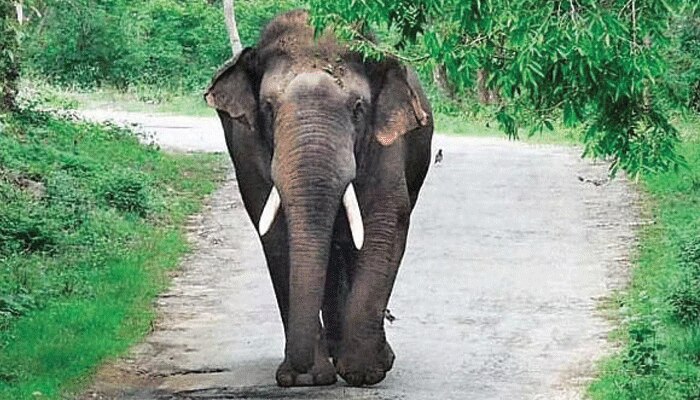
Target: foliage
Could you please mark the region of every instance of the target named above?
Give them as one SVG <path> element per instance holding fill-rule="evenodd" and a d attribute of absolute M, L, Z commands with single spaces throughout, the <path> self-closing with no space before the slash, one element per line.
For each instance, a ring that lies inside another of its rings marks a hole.
<path fill-rule="evenodd" d="M 671 91 L 668 95 L 671 101 L 696 112 L 700 112 L 700 8 L 691 8 L 674 18 L 671 33 L 673 41 L 667 52 L 671 62 L 671 71 L 668 76 L 669 87 Z"/>
<path fill-rule="evenodd" d="M 17 82 L 19 78 L 19 41 L 20 37 L 16 19 L 15 7 L 11 1 L 7 0 L 0 0 L 0 112 L 14 111 L 16 107 L 15 99 L 17 88 Z"/>
<path fill-rule="evenodd" d="M 32 19 L 26 40 L 27 66 L 33 74 L 44 76 L 57 83 L 82 87 L 109 85 L 125 90 L 130 87 L 143 85 L 163 91 L 201 90 L 209 81 L 215 70 L 232 54 L 224 24 L 221 1 L 148 0 L 137 2 L 125 0 L 76 0 L 68 2 L 61 0 L 37 0 L 35 6 L 39 13 Z M 280 11 L 297 6 L 295 0 L 271 1 L 238 0 L 236 4 L 239 31 L 244 45 L 254 42 L 263 23 Z"/>
<path fill-rule="evenodd" d="M 165 272 L 174 266 L 187 247 L 181 228 L 188 214 L 197 211 L 202 197 L 213 190 L 222 170 L 222 157 L 210 155 L 166 155 L 155 148 L 140 145 L 134 133 L 115 126 L 92 124 L 38 112 L 24 110 L 0 118 L 0 274 L 0 399 L 36 399 L 35 391 L 42 392 L 41 398 L 57 398 L 78 379 L 92 373 L 95 367 L 106 358 L 120 353 L 146 333 L 152 320 L 152 299 L 166 284 Z"/>
<path fill-rule="evenodd" d="M 148 177 L 141 173 L 131 170 L 130 171 L 118 173 L 113 176 L 108 177 L 103 184 L 101 191 L 101 195 L 108 205 L 113 207 L 122 212 L 135 213 L 141 217 L 145 217 L 151 209 L 153 201 L 150 186 L 148 183 Z"/>
<path fill-rule="evenodd" d="M 642 375 L 648 375 L 656 372 L 660 368 L 659 357 L 659 352 L 663 349 L 663 345 L 659 341 L 657 335 L 657 327 L 659 322 L 650 318 L 638 317 L 628 321 L 628 329 L 629 339 L 628 350 L 623 362 L 627 369 L 635 374 Z"/>
<path fill-rule="evenodd" d="M 647 192 L 649 217 L 656 221 L 641 232 L 638 266 L 632 271 L 632 279 L 628 290 L 620 296 L 620 315 L 624 318 L 620 333 L 623 349 L 603 365 L 599 375 L 590 387 L 590 396 L 596 400 L 656 400 L 694 400 L 700 398 L 700 281 L 700 175 L 700 137 L 698 133 L 699 123 L 686 127 L 688 140 L 680 146 L 681 153 L 687 158 L 689 168 L 683 171 L 644 176 L 643 182 Z"/>
<path fill-rule="evenodd" d="M 684 324 L 700 324 L 700 238 L 695 238 L 683 246 L 680 256 L 680 262 L 683 269 L 681 280 L 668 299 L 672 307 L 674 316 L 678 321 Z"/>
<path fill-rule="evenodd" d="M 409 62 L 419 62 L 443 66 L 457 89 L 464 91 L 474 87 L 478 70 L 483 69 L 489 74 L 488 86 L 499 91 L 503 101 L 494 114 L 502 129 L 516 137 L 521 126 L 531 126 L 533 132 L 553 129 L 555 119 L 569 127 L 583 125 L 586 133 L 583 137 L 587 155 L 612 159 L 612 173 L 621 168 L 637 176 L 647 171 L 666 171 L 684 163 L 674 150 L 679 139 L 677 129 L 669 122 L 662 94 L 668 90 L 662 78 L 669 72 L 663 49 L 668 46 L 667 34 L 671 20 L 686 2 L 680 0 L 658 1 L 624 0 L 559 0 L 555 1 L 533 0 L 500 1 L 494 0 L 435 0 L 376 2 L 346 0 L 333 2 L 312 0 L 311 4 L 317 27 L 331 25 L 345 38 L 360 39 L 357 47 L 370 57 L 390 54 Z M 369 30 L 382 33 L 383 44 L 377 44 L 367 39 Z"/>

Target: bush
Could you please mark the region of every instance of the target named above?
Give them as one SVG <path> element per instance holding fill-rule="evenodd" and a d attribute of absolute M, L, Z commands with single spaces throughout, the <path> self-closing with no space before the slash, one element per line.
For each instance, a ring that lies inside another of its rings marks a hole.
<path fill-rule="evenodd" d="M 683 264 L 695 274 L 700 278 L 700 238 L 698 238 L 689 241 L 682 246 L 681 251 L 681 259 Z"/>
<path fill-rule="evenodd" d="M 659 352 L 663 347 L 657 337 L 657 329 L 658 321 L 647 318 L 635 318 L 630 321 L 628 329 L 629 339 L 629 346 L 627 354 L 623 361 L 628 370 L 640 375 L 648 375 L 653 373 L 660 367 L 659 362 Z"/>
<path fill-rule="evenodd" d="M 0 204 L 4 204 L 0 209 L 0 257 L 13 253 L 26 252 L 50 251 L 60 238 L 61 222 L 58 216 L 51 215 L 42 208 L 37 206 L 38 201 L 7 182 L 0 182 Z"/>
<path fill-rule="evenodd" d="M 92 200 L 85 192 L 81 185 L 80 181 L 76 178 L 63 171 L 57 171 L 48 177 L 46 181 L 46 200 L 48 205 L 61 212 L 71 229 L 76 229 L 87 220 L 90 206 Z"/>
<path fill-rule="evenodd" d="M 700 239 L 695 239 L 687 242 L 682 247 L 679 261 L 683 270 L 683 276 L 680 283 L 669 297 L 669 302 L 672 307 L 674 317 L 682 324 L 688 325 L 700 322 Z"/>
<path fill-rule="evenodd" d="M 687 325 L 700 321 L 700 281 L 696 278 L 685 278 L 682 282 L 669 297 L 669 302 L 673 309 L 674 317 L 680 322 Z"/>
<path fill-rule="evenodd" d="M 141 217 L 145 217 L 153 207 L 150 185 L 148 183 L 146 176 L 132 171 L 127 170 L 115 175 L 111 175 L 106 178 L 101 189 L 101 196 L 109 206 L 123 212 L 133 213 Z"/>

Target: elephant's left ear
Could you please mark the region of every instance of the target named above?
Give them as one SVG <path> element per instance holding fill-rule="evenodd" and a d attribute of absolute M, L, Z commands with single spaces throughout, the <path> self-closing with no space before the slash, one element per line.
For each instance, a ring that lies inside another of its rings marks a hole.
<path fill-rule="evenodd" d="M 372 73 L 377 80 L 373 86 L 378 89 L 374 102 L 374 132 L 377 139 L 384 147 L 392 144 L 403 135 L 418 128 L 429 125 L 431 117 L 430 107 L 422 93 L 418 80 L 414 73 L 396 61 L 389 59 L 381 62 L 374 67 Z"/>

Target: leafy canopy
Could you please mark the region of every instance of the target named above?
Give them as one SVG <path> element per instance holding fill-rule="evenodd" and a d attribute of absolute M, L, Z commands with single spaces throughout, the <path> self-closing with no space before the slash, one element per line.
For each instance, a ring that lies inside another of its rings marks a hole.
<path fill-rule="evenodd" d="M 344 38 L 360 39 L 357 47 L 369 56 L 392 55 L 409 62 L 444 66 L 449 79 L 460 91 L 473 87 L 479 70 L 487 71 L 489 88 L 498 90 L 502 99 L 494 114 L 499 124 L 511 137 L 517 137 L 520 126 L 529 126 L 531 133 L 552 128 L 559 120 L 565 127 L 584 127 L 585 155 L 612 159 L 611 173 L 623 169 L 635 176 L 645 172 L 669 170 L 685 163 L 674 149 L 680 138 L 678 131 L 669 121 L 665 98 L 668 66 L 663 51 L 669 44 L 669 23 L 686 2 L 681 0 L 402 0 L 392 1 L 340 0 L 336 1 L 310 0 L 311 7 L 318 30 L 330 25 Z M 383 38 L 379 45 L 368 40 L 370 30 Z"/>

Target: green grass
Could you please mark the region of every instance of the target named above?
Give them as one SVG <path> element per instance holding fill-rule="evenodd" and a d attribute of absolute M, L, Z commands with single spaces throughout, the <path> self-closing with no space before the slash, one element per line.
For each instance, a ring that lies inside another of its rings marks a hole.
<path fill-rule="evenodd" d="M 151 96 L 147 94 L 130 92 L 121 92 L 111 89 L 100 89 L 95 91 L 81 92 L 66 92 L 67 99 L 76 103 L 76 108 L 85 109 L 97 109 L 134 112 L 159 113 L 173 115 L 204 116 L 216 116 L 215 112 L 204 103 L 202 94 L 194 93 L 190 95 L 181 94 L 175 95 L 155 95 Z"/>
<path fill-rule="evenodd" d="M 140 144 L 132 133 L 120 128 L 72 121 L 41 113 L 24 112 L 20 115 L 0 117 L 0 399 L 21 399 L 58 398 L 82 387 L 102 361 L 121 354 L 148 332 L 154 317 L 152 301 L 168 284 L 168 273 L 188 249 L 182 228 L 187 216 L 199 210 L 203 198 L 214 190 L 223 172 L 223 155 L 170 155 Z"/>
<path fill-rule="evenodd" d="M 657 399 L 700 400 L 700 124 L 682 123 L 683 135 L 686 140 L 680 150 L 689 162 L 689 169 L 646 177 L 641 181 L 645 195 L 645 211 L 655 224 L 642 230 L 636 263 L 628 289 L 616 297 L 619 308 L 620 327 L 614 335 L 622 349 L 602 364 L 599 377 L 590 387 L 589 394 L 595 400 Z"/>
<path fill-rule="evenodd" d="M 461 135 L 481 137 L 496 137 L 507 138 L 506 134 L 500 130 L 496 121 L 492 119 L 488 119 L 484 117 L 472 117 L 465 115 L 456 116 L 437 113 L 435 117 L 436 125 L 435 130 L 439 133 L 451 135 Z M 532 133 L 525 129 L 520 129 L 518 139 L 528 143 L 541 144 L 550 144 L 571 145 L 580 144 L 580 134 L 573 130 L 560 128 L 554 131 L 545 130 Z"/>
<path fill-rule="evenodd" d="M 170 115 L 205 116 L 215 116 L 215 111 L 208 107 L 203 99 L 203 93 L 174 93 L 166 89 L 144 86 L 132 88 L 125 91 L 109 87 L 105 87 L 86 90 L 78 88 L 63 88 L 43 82 L 36 77 L 30 80 L 24 79 L 21 83 L 21 90 L 22 96 L 40 104 L 42 108 L 61 109 L 95 109 L 119 111 L 170 114 Z"/>

